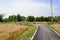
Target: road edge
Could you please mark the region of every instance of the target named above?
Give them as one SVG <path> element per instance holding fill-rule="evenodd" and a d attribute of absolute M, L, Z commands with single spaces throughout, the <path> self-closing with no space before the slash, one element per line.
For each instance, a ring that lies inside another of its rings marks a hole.
<path fill-rule="evenodd" d="M 57 32 L 52 28 L 49 28 L 54 32 L 59 36 L 60 36 L 60 34 Z"/>
<path fill-rule="evenodd" d="M 32 37 L 31 36 L 31 40 L 33 40 L 34 37 L 38 30 L 38 26 L 36 26 L 37 28 L 34 33 Z"/>

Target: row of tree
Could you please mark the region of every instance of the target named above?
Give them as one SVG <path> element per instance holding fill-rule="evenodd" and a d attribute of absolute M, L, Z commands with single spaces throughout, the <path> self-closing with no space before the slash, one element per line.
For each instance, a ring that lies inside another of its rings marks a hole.
<path fill-rule="evenodd" d="M 7 18 L 3 19 L 3 15 L 0 15 L 0 22 L 17 22 L 26 21 L 30 21 L 31 22 L 35 21 L 44 22 L 42 21 L 47 22 L 51 22 L 51 20 L 52 18 L 54 22 L 56 22 L 60 21 L 60 16 L 50 17 L 52 16 L 44 17 L 43 16 L 39 17 L 29 16 L 27 17 L 21 16 L 18 14 L 19 15 L 14 15 L 10 16 Z"/>

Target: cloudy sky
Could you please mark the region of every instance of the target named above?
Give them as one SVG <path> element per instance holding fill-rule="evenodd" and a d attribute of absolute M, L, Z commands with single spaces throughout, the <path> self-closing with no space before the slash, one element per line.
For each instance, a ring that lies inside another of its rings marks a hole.
<path fill-rule="evenodd" d="M 15 15 L 19 14 L 23 16 L 27 16 L 31 15 L 36 16 L 51 16 L 50 5 L 50 0 L 0 0 L 0 14 L 4 14 L 6 18 L 7 17 L 10 15 Z M 60 14 L 60 0 L 53 0 L 53 8 L 54 16 L 59 16 Z"/>

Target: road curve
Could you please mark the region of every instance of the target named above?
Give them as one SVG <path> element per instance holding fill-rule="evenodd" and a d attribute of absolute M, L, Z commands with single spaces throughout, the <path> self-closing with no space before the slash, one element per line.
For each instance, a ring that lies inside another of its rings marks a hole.
<path fill-rule="evenodd" d="M 39 25 L 38 26 L 38 30 L 36 34 L 33 39 L 34 40 L 60 40 L 60 38 L 57 34 L 56 36 L 56 33 L 55 33 L 49 28 L 45 26 Z"/>

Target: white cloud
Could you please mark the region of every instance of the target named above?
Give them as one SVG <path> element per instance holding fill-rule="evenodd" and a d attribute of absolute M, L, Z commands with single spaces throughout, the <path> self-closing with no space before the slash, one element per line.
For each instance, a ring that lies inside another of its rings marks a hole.
<path fill-rule="evenodd" d="M 11 5 L 11 6 L 6 7 L 8 8 L 1 8 L 1 10 L 0 11 L 7 14 L 6 16 L 6 18 L 8 14 L 8 16 L 11 15 L 15 14 L 15 15 L 19 13 L 22 15 L 26 16 L 30 15 L 37 16 L 47 16 L 51 15 L 50 12 L 50 4 L 44 3 L 42 2 L 38 3 L 34 2 L 36 3 L 32 2 L 27 2 L 23 1 L 25 2 L 20 2 L 12 4 Z M 58 7 L 56 5 L 53 5 L 53 10 L 54 10 Z"/>

